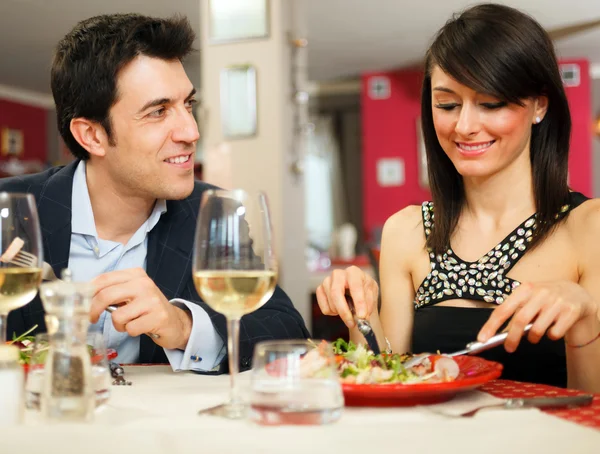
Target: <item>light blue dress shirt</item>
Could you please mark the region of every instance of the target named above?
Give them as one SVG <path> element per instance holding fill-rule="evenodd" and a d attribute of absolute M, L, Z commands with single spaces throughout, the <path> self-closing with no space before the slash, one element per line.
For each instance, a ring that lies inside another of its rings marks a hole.
<path fill-rule="evenodd" d="M 166 200 L 158 200 L 151 214 L 130 239 L 126 245 L 117 242 L 100 239 L 97 232 L 86 180 L 86 164 L 82 160 L 78 165 L 74 175 L 72 191 L 72 218 L 71 225 L 72 231 L 70 247 L 69 265 L 74 281 L 89 281 L 101 274 L 112 271 L 139 267 L 146 270 L 146 262 L 148 234 L 157 224 L 161 215 L 167 211 Z M 193 320 L 193 326 L 185 351 L 177 349 L 164 349 L 173 370 L 191 370 L 208 371 L 220 364 L 226 352 L 224 342 L 217 333 L 206 311 L 200 305 L 180 299 L 174 299 L 169 302 L 190 310 Z M 138 361 L 140 346 L 140 338 L 116 331 L 113 325 L 111 314 L 105 311 L 100 317 L 97 323 L 90 326 L 90 331 L 102 332 L 107 346 L 118 351 L 118 362 L 123 363 L 134 363 Z"/>

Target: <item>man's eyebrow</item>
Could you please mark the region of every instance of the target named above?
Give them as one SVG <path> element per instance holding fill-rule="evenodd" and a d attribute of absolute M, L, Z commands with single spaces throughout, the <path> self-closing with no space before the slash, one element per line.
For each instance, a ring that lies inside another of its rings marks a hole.
<path fill-rule="evenodd" d="M 138 112 L 138 114 L 143 112 L 149 108 L 165 104 L 169 104 L 173 102 L 174 101 L 170 98 L 157 98 L 146 103 Z M 193 97 L 196 93 L 197 92 L 196 88 L 192 88 L 192 89 L 189 94 L 186 98 L 186 101 Z"/>
<path fill-rule="evenodd" d="M 169 98 L 157 98 L 146 103 L 138 112 L 138 114 L 139 114 L 152 107 L 158 106 L 159 105 L 168 104 L 172 102 L 173 101 Z"/>
<path fill-rule="evenodd" d="M 192 98 L 197 92 L 196 88 L 192 88 L 192 89 L 189 94 L 186 98 L 186 100 L 188 100 Z"/>

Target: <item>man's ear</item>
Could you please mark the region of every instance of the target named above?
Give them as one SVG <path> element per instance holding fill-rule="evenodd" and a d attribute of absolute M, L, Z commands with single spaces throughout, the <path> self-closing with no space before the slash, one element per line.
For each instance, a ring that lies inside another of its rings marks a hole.
<path fill-rule="evenodd" d="M 105 129 L 98 123 L 82 117 L 71 119 L 70 129 L 76 141 L 87 151 L 92 155 L 97 156 L 104 156 L 106 152 L 105 146 L 108 142 L 108 138 Z"/>

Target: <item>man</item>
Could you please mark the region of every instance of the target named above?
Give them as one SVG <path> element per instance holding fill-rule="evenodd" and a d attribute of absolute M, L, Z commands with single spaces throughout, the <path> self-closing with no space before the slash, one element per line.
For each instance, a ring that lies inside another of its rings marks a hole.
<path fill-rule="evenodd" d="M 61 269 L 70 267 L 75 281 L 92 281 L 96 288 L 91 311 L 91 330 L 102 331 L 109 346 L 117 349 L 120 362 L 170 362 L 174 370 L 226 372 L 226 320 L 202 302 L 193 285 L 191 267 L 196 219 L 202 193 L 211 186 L 193 180 L 194 155 L 199 134 L 192 112 L 196 92 L 185 73 L 181 61 L 192 49 L 194 34 L 187 20 L 182 18 L 160 19 L 130 14 L 98 16 L 81 22 L 59 43 L 52 66 L 51 84 L 57 111 L 59 132 L 76 159 L 73 163 L 38 174 L 0 181 L 0 191 L 33 193 L 37 201 L 43 235 L 45 257 L 58 275 Z M 303 320 L 283 291 L 277 288 L 271 300 L 259 310 L 242 318 L 240 333 L 240 369 L 249 369 L 254 345 L 258 340 L 282 338 L 303 338 L 308 336 Z M 8 333 L 25 331 L 35 324 L 44 327 L 43 309 L 38 298 L 10 315 Z M 104 310 L 110 305 L 120 306 L 111 314 Z M 154 340 L 142 333 L 159 335 Z"/>

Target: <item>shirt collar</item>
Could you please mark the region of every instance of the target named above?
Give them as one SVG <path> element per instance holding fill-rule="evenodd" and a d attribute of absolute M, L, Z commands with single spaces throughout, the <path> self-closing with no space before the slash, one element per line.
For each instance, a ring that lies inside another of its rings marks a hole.
<path fill-rule="evenodd" d="M 71 222 L 72 233 L 94 236 L 97 240 L 98 237 L 86 179 L 86 165 L 85 161 L 80 161 L 75 171 L 73 179 L 72 196 L 72 212 L 73 214 Z M 146 222 L 146 233 L 151 231 L 155 227 L 159 220 L 161 215 L 167 211 L 166 199 L 158 199 L 155 204 L 153 210 L 148 218 Z"/>
<path fill-rule="evenodd" d="M 72 219 L 71 221 L 72 233 L 93 236 L 97 238 L 97 232 L 86 180 L 86 166 L 84 161 L 80 161 L 75 171 L 73 179 L 72 200 Z"/>

